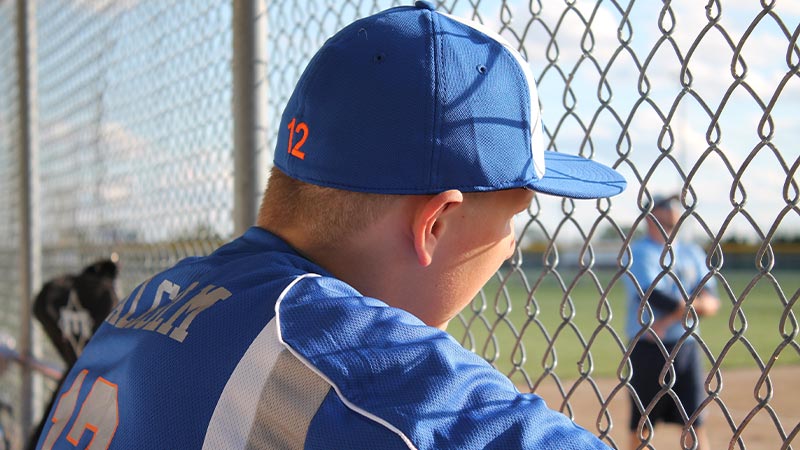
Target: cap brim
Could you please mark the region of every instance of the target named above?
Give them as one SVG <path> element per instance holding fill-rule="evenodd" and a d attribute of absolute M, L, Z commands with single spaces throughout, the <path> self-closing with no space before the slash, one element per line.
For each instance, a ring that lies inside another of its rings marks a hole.
<path fill-rule="evenodd" d="M 653 210 L 664 208 L 671 209 L 678 206 L 674 204 L 681 198 L 676 194 L 667 196 L 659 195 L 655 195 L 653 198 Z M 649 208 L 648 204 L 645 209 Z"/>
<path fill-rule="evenodd" d="M 606 166 L 583 157 L 550 151 L 545 151 L 545 174 L 543 178 L 530 183 L 526 187 L 537 192 L 579 199 L 587 199 L 608 197 L 620 194 L 626 187 L 626 180 L 616 171 Z"/>

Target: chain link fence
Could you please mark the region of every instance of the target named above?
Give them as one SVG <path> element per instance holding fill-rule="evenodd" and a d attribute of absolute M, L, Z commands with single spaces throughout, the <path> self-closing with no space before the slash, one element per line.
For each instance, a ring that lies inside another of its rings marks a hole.
<path fill-rule="evenodd" d="M 17 150 L 17 138 L 15 131 L 19 126 L 19 94 L 17 90 L 17 53 L 15 44 L 17 35 L 15 10 L 13 5 L 0 2 L 0 193 L 0 232 L 4 237 L 0 243 L 0 292 L 4 292 L 0 299 L 0 341 L 7 346 L 14 346 L 20 331 L 19 320 L 21 289 L 19 264 L 16 257 L 20 250 L 20 222 L 18 213 L 20 206 L 19 154 Z M 19 382 L 21 375 L 19 367 L 0 362 L 0 403 L 17 409 L 21 403 Z M 8 423 L 0 410 L 0 426 L 6 427 Z"/>
<path fill-rule="evenodd" d="M 702 405 L 713 448 L 789 448 L 800 428 L 800 416 L 789 400 L 797 397 L 800 358 L 794 309 L 800 293 L 798 277 L 800 222 L 798 178 L 800 122 L 795 112 L 800 100 L 800 7 L 791 1 L 680 0 L 658 2 L 603 0 L 504 1 L 451 0 L 438 3 L 439 10 L 480 22 L 499 32 L 529 60 L 538 83 L 548 149 L 586 156 L 617 168 L 630 181 L 627 192 L 610 200 L 577 201 L 538 196 L 516 223 L 520 238 L 518 252 L 449 328 L 451 334 L 509 376 L 522 391 L 534 391 L 615 448 L 629 448 L 630 344 L 648 333 L 646 318 L 638 335 L 625 335 L 626 293 L 623 284 L 630 277 L 630 245 L 646 228 L 649 201 L 655 193 L 681 193 L 682 214 L 669 242 L 685 239 L 699 242 L 706 251 L 707 279 L 715 279 L 723 305 L 717 317 L 703 320 L 703 334 L 686 319 L 684 340 L 696 336 L 704 358 L 706 400 Z M 39 276 L 43 281 L 116 252 L 121 262 L 120 291 L 125 295 L 137 282 L 187 256 L 207 253 L 236 234 L 235 208 L 257 208 L 256 200 L 236 201 L 235 127 L 251 128 L 261 143 L 249 164 L 266 174 L 279 116 L 307 61 L 327 37 L 354 19 L 407 2 L 314 0 L 306 2 L 271 2 L 248 18 L 266 26 L 265 55 L 244 56 L 266 98 L 262 123 L 236 117 L 237 54 L 235 16 L 245 1 L 39 0 L 35 10 L 36 112 L 29 124 L 21 120 L 17 19 L 21 2 L 0 1 L 0 229 L 6 237 L 0 245 L 0 331 L 18 338 L 25 291 L 18 255 L 23 251 L 20 211 L 25 211 L 19 129 L 36 129 L 38 199 L 36 236 L 41 245 Z M 638 448 L 696 448 L 692 414 L 684 412 L 685 426 L 653 428 L 651 422 L 640 423 Z M 33 401 L 37 421 L 44 396 L 29 399 L 20 394 L 20 367 L 13 366 L 0 379 L 2 399 L 15 408 Z M 52 361 L 56 355 L 46 344 L 39 356 Z M 658 397 L 675 395 L 667 381 Z M 637 404 L 647 414 L 655 405 Z M 264 187 L 256 182 L 253 200 Z"/>
<path fill-rule="evenodd" d="M 189 2 L 43 1 L 38 8 L 39 46 L 39 119 L 42 187 L 43 271 L 44 278 L 81 266 L 115 251 L 121 254 L 124 291 L 144 275 L 168 266 L 187 255 L 210 251 L 222 237 L 230 236 L 232 162 L 231 71 L 232 48 L 231 5 L 221 2 Z"/>

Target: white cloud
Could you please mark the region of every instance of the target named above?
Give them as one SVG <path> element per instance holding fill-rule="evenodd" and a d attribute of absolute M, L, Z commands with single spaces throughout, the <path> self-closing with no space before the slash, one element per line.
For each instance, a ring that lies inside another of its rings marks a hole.
<path fill-rule="evenodd" d="M 753 2 L 749 0 L 726 0 L 724 3 L 725 10 L 733 14 L 742 14 L 747 13 L 752 14 L 753 11 L 760 11 L 762 8 L 758 2 Z M 791 17 L 794 16 L 800 16 L 800 2 L 789 0 L 782 0 L 777 2 L 774 10 L 778 15 L 787 19 L 792 19 L 797 20 L 797 17 Z"/>
<path fill-rule="evenodd" d="M 565 16 L 557 33 L 558 65 L 568 76 L 582 56 L 581 42 L 586 30 L 573 8 L 587 20 L 594 14 L 591 30 L 595 41 L 592 55 L 603 68 L 620 45 L 618 35 L 622 16 L 611 3 L 602 2 L 595 13 L 595 0 L 577 0 L 569 6 L 564 2 L 507 2 L 508 11 L 501 14 L 499 2 L 479 3 L 479 14 L 484 24 L 495 31 L 502 28 L 502 20 L 511 20 L 511 27 L 518 33 L 526 29 L 523 45 L 535 75 L 540 75 L 554 51 L 548 45 L 551 39 L 539 20 L 555 31 L 556 24 Z M 769 101 L 787 70 L 785 55 L 788 42 L 770 17 L 748 37 L 742 54 L 748 65 L 747 82 L 765 103 Z M 715 114 L 734 79 L 730 72 L 734 51 L 718 29 L 710 29 L 696 48 L 689 65 L 693 79 L 691 87 Z M 742 179 L 748 198 L 745 209 L 765 233 L 785 205 L 782 194 L 786 178 L 772 155 L 763 154 L 751 162 Z M 759 141 L 756 130 L 762 110 L 740 86 L 724 106 L 720 120 L 722 134 L 719 147 L 736 172 Z M 734 208 L 730 200 L 733 177 L 720 156 L 712 153 L 703 161 L 690 184 L 698 196 L 697 211 L 714 233 L 721 228 Z M 706 133 L 712 118 L 688 95 L 682 100 L 672 124 L 675 136 L 673 156 L 688 173 L 708 148 Z M 681 89 L 677 54 L 668 43 L 662 43 L 662 47 L 648 65 L 647 76 L 652 88 L 648 98 L 655 103 L 664 115 L 668 114 Z M 630 157 L 642 177 L 659 154 L 658 139 L 665 125 L 649 105 L 640 105 L 628 130 L 631 140 Z M 633 36 L 631 44 L 641 64 L 663 35 L 658 28 L 662 2 L 637 2 L 630 15 Z M 684 57 L 708 24 L 704 2 L 692 0 L 675 0 L 670 3 L 676 21 L 672 36 Z M 629 56 L 623 54 L 615 62 L 610 74 L 615 112 L 626 120 L 639 94 L 636 90 L 639 73 Z M 800 117 L 790 114 L 787 106 L 800 102 L 800 87 L 792 80 L 780 95 L 783 109 L 774 111 L 778 132 L 773 140 L 791 166 L 794 140 L 800 133 Z M 761 5 L 750 0 L 726 0 L 723 4 L 722 25 L 736 45 L 747 27 L 761 10 Z M 600 76 L 592 65 L 585 65 L 572 82 L 582 120 L 590 118 L 598 106 L 597 87 Z M 552 69 L 540 82 L 540 93 L 549 127 L 555 126 L 563 111 L 562 99 L 564 82 Z M 637 206 L 639 184 L 625 166 L 621 170 L 629 179 L 629 190 L 613 199 L 615 221 L 630 224 L 640 213 Z M 621 131 L 615 123 L 606 121 L 606 126 L 595 127 L 591 136 L 600 158 L 608 162 L 615 156 L 614 147 Z M 655 170 L 646 187 L 652 193 L 678 190 L 683 180 L 666 160 Z M 540 195 L 542 208 L 553 213 L 540 216 L 551 232 L 563 219 L 561 199 Z M 793 30 L 800 15 L 800 1 L 779 1 L 775 10 L 789 29 Z M 577 201 L 574 217 L 586 232 L 597 214 L 595 202 Z M 580 136 L 569 135 L 562 130 L 558 138 L 559 150 L 570 151 L 569 144 L 580 141 Z M 737 232 L 753 235 L 753 229 L 745 220 L 738 218 L 729 225 Z M 471 19 L 473 13 L 471 3 L 458 1 L 454 14 Z M 537 8 L 540 3 L 541 9 L 537 22 L 531 23 L 529 8 Z M 800 231 L 796 220 L 782 222 L 781 227 Z M 687 230 L 704 234 L 693 220 L 687 224 Z M 507 29 L 503 34 L 514 45 L 516 37 Z M 564 233 L 575 236 L 578 231 L 568 226 Z M 621 33 L 627 37 L 627 25 Z"/>
<path fill-rule="evenodd" d="M 731 201 L 731 187 L 735 174 L 760 140 L 756 131 L 763 111 L 742 87 L 737 88 L 732 97 L 721 103 L 734 80 L 730 70 L 734 51 L 719 30 L 712 29 L 704 35 L 689 64 L 692 77 L 692 89 L 715 114 L 722 105 L 720 148 L 733 168 L 733 175 L 719 155 L 711 154 L 699 166 L 690 184 L 698 196 L 697 211 L 714 233 L 720 229 L 735 208 Z M 747 83 L 765 103 L 769 102 L 787 71 L 785 56 L 788 41 L 771 18 L 766 18 L 748 38 L 742 53 L 748 65 Z M 764 148 L 745 170 L 742 182 L 747 194 L 745 209 L 763 232 L 767 231 L 785 205 L 782 194 L 786 176 L 769 150 Z M 672 124 L 676 139 L 673 155 L 688 174 L 708 148 L 706 133 L 712 118 L 688 95 L 682 100 Z M 655 102 L 663 114 L 668 114 L 680 91 L 678 58 L 667 42 L 648 66 L 647 76 L 651 85 L 650 100 Z M 628 132 L 632 140 L 631 160 L 636 163 L 641 176 L 646 174 L 658 155 L 658 138 L 665 124 L 646 104 L 639 107 Z M 800 136 L 800 118 L 790 113 L 790 105 L 800 103 L 800 83 L 791 80 L 781 93 L 778 109 L 773 112 L 777 131 L 773 141 L 790 165 L 794 162 L 793 138 Z M 676 19 L 673 37 L 684 57 L 708 23 L 704 3 L 691 0 L 677 0 L 670 3 Z M 662 4 L 636 3 L 631 16 L 634 34 L 632 45 L 641 64 L 662 34 L 657 27 Z M 603 62 L 618 46 L 619 13 L 606 3 L 602 3 L 591 28 L 596 41 L 593 56 Z M 632 61 L 619 59 L 609 80 L 615 95 L 612 103 L 624 120 L 639 94 L 630 87 L 636 85 L 639 74 Z M 559 66 L 568 75 L 581 55 L 581 42 L 585 29 L 571 10 L 558 32 Z M 752 1 L 726 1 L 723 5 L 724 28 L 736 45 L 747 27 L 762 7 Z M 630 182 L 628 191 L 613 199 L 615 219 L 622 223 L 635 219 L 639 214 L 636 204 L 639 186 L 628 169 L 622 168 Z M 537 22 L 529 30 L 524 43 L 536 74 L 546 63 L 549 37 Z M 562 113 L 563 81 L 551 70 L 540 84 L 544 87 L 541 97 L 548 117 Z M 669 162 L 662 162 L 646 185 L 650 193 L 679 189 L 682 180 Z M 572 84 L 580 105 L 596 105 L 597 79 L 593 79 L 593 69 L 579 72 Z M 614 154 L 605 147 L 615 144 L 619 131 L 612 127 L 594 129 L 592 138 L 605 156 Z M 553 28 L 567 8 L 562 2 L 542 2 L 541 20 Z M 800 12 L 800 2 L 779 2 L 776 11 L 789 29 L 793 30 Z M 555 213 L 541 219 L 554 228 L 561 219 L 562 200 L 541 196 L 542 208 Z M 575 202 L 582 206 L 574 213 L 581 224 L 594 218 L 593 202 Z M 519 8 L 512 11 L 516 29 L 527 24 L 529 17 L 525 4 L 513 4 Z M 745 235 L 754 235 L 753 227 L 740 217 L 729 223 L 733 230 Z M 574 5 L 586 18 L 590 17 L 596 1 L 578 0 Z M 783 221 L 780 226 L 787 232 L 800 232 L 797 221 Z M 561 148 L 578 138 L 562 133 L 558 138 Z M 686 228 L 696 234 L 705 234 L 693 220 Z M 484 21 L 493 20 L 486 14 L 482 14 Z M 500 27 L 499 18 L 492 24 Z M 555 126 L 552 119 L 546 125 Z"/>
<path fill-rule="evenodd" d="M 144 157 L 150 144 L 142 137 L 134 133 L 124 125 L 118 122 L 102 122 L 100 134 L 103 146 L 112 149 L 122 149 L 121 156 L 125 159 L 134 159 Z"/>
<path fill-rule="evenodd" d="M 90 11 L 96 14 L 115 14 L 122 11 L 134 8 L 141 0 L 72 0 L 72 3 L 76 6 Z"/>

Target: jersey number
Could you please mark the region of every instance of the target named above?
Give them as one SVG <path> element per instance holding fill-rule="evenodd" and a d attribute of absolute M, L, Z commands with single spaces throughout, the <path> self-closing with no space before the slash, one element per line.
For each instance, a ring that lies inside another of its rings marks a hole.
<path fill-rule="evenodd" d="M 308 136 L 308 126 L 303 122 L 297 122 L 295 117 L 288 125 L 289 133 L 288 153 L 302 160 L 305 156 L 304 152 L 300 151 Z M 296 133 L 301 135 L 300 139 L 297 143 L 293 145 L 294 137 Z"/>
<path fill-rule="evenodd" d="M 79 409 L 73 425 L 66 436 L 66 440 L 77 447 L 86 428 L 94 434 L 86 449 L 93 450 L 104 450 L 109 447 L 117 428 L 119 420 L 118 399 L 118 386 L 99 376 Z M 83 369 L 77 376 L 68 391 L 62 394 L 56 406 L 52 419 L 52 425 L 45 439 L 42 450 L 50 450 L 61 436 L 67 424 L 75 412 L 80 391 L 88 371 Z"/>

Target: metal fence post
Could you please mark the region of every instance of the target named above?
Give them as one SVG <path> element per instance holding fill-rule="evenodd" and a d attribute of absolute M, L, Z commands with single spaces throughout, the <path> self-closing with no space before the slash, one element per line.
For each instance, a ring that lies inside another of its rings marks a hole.
<path fill-rule="evenodd" d="M 262 0 L 233 0 L 233 110 L 234 132 L 234 235 L 240 234 L 255 223 L 260 191 L 264 186 L 265 176 L 263 166 L 258 160 L 259 156 L 263 156 L 266 145 L 266 99 L 267 91 L 265 58 L 267 33 L 267 15 L 266 2 Z"/>
<path fill-rule="evenodd" d="M 36 0 L 17 0 L 17 48 L 20 128 L 19 132 L 20 166 L 20 196 L 21 250 L 19 260 L 21 281 L 19 350 L 23 362 L 22 366 L 20 426 L 25 436 L 30 431 L 33 418 L 33 373 L 30 362 L 33 356 L 33 342 L 31 306 L 31 299 L 36 288 L 41 283 L 41 251 L 39 205 L 38 149 L 37 110 L 37 77 Z"/>

